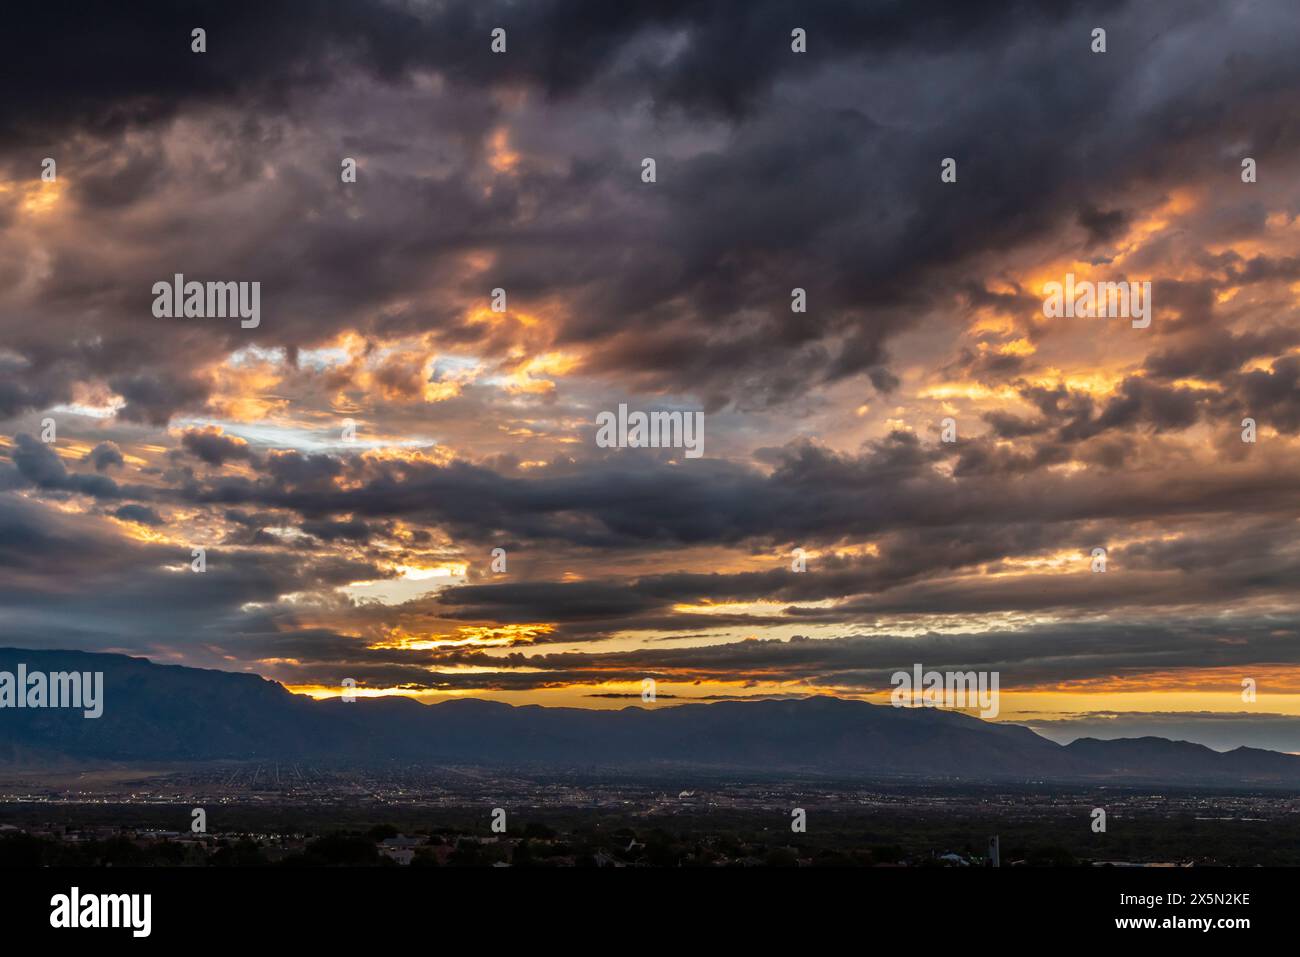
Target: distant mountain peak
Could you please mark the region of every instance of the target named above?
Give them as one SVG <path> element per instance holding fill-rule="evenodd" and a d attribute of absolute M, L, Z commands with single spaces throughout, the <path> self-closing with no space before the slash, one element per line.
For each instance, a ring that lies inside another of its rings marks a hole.
<path fill-rule="evenodd" d="M 92 669 L 105 672 L 103 716 L 92 721 L 66 709 L 5 709 L 0 712 L 0 760 L 15 766 L 32 760 L 157 761 L 303 759 L 352 764 L 387 761 L 552 767 L 717 768 L 775 775 L 804 772 L 862 778 L 906 776 L 974 780 L 1088 780 L 1300 786 L 1300 757 L 1244 747 L 1223 754 L 1194 743 L 1151 737 L 1109 740 L 1082 738 L 1062 747 L 1021 726 L 990 722 L 955 712 L 890 706 L 820 695 L 799 699 L 703 702 L 606 710 L 520 706 L 479 698 L 455 698 L 427 706 L 407 697 L 315 701 L 255 675 L 159 664 L 126 655 L 2 648 L 0 670 L 11 670 L 21 661 L 33 670 Z"/>

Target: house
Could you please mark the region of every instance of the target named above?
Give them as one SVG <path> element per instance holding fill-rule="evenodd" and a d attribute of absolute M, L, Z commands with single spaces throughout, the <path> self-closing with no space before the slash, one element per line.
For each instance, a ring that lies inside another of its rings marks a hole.
<path fill-rule="evenodd" d="M 384 856 L 394 861 L 399 865 L 406 866 L 410 865 L 414 857 L 415 852 L 412 848 L 402 847 L 389 847 L 386 841 L 384 846 L 380 846 L 378 850 Z"/>

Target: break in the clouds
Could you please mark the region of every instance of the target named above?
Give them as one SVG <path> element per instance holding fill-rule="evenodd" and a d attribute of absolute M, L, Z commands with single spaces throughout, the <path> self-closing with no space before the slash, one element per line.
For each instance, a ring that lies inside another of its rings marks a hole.
<path fill-rule="evenodd" d="M 0 644 L 130 651 L 170 661 L 251 670 L 322 695 L 350 676 L 367 688 L 617 707 L 653 675 L 667 700 L 818 693 L 879 696 L 896 667 L 996 668 L 1020 714 L 1069 723 L 1089 714 L 1300 712 L 1296 674 L 1300 411 L 1300 136 L 1292 119 L 1300 92 L 1292 2 L 1142 4 L 590 3 L 411 3 L 134 4 L 129 12 L 52 3 L 15 10 L 0 41 L 8 75 L 0 138 Z M 1044 287 L 1070 274 L 1089 282 L 1150 282 L 1153 322 L 1044 316 Z M 706 455 L 596 443 L 596 416 L 622 405 L 664 415 L 703 413 Z M 152 287 L 179 274 L 198 283 L 260 283 L 257 326 L 196 306 L 156 318 Z M 1257 681 L 1258 703 L 1240 700 L 1245 678 Z M 792 29 L 806 30 L 807 53 L 791 50 Z"/>

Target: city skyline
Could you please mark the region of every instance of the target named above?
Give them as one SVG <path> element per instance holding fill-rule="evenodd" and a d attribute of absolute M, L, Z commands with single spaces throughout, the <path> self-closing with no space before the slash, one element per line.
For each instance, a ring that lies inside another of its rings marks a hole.
<path fill-rule="evenodd" d="M 999 721 L 1031 724 L 1056 741 L 1113 729 L 1300 751 L 1300 481 L 1300 204 L 1294 4 L 1238 4 L 936 4 L 925 10 L 769 3 L 530 5 L 305 2 L 259 13 L 142 3 L 130 18 L 89 9 L 64 33 L 57 9 L 22 9 L 0 43 L 17 76 L 0 121 L 0 646 L 118 652 L 162 663 L 256 673 L 309 696 L 398 694 L 596 708 L 639 705 L 650 677 L 656 704 L 827 695 L 888 703 L 892 673 L 921 668 L 998 675 Z M 1057 313 L 1052 295 L 1088 283 L 1127 283 L 1150 320 Z M 629 440 L 637 413 L 665 427 L 658 448 Z M 23 40 L 44 30 L 61 37 L 54 63 Z M 204 283 L 190 311 L 185 282 Z"/>

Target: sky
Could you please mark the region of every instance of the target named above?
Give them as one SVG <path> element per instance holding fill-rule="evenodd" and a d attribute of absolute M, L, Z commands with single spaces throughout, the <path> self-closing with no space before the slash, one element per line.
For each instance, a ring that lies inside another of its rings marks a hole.
<path fill-rule="evenodd" d="M 1057 739 L 1144 734 L 1300 751 L 1300 482 L 1300 124 L 1300 8 L 1292 0 L 1054 3 L 527 2 L 139 3 L 115 10 L 52 1 L 14 9 L 0 38 L 7 90 L 0 104 L 0 645 L 123 652 L 162 662 L 257 673 L 306 694 L 389 694 L 603 708 L 641 705 L 644 679 L 655 680 L 656 704 L 822 694 L 885 702 L 896 670 L 997 671 L 1001 720 L 1026 723 Z M 597 417 L 620 407 L 702 414 L 704 453 L 598 444 Z M 1046 285 L 1075 280 L 1150 282 L 1151 319 L 1045 316 Z M 260 283 L 260 319 L 155 316 L 154 285 L 186 280 Z"/>

